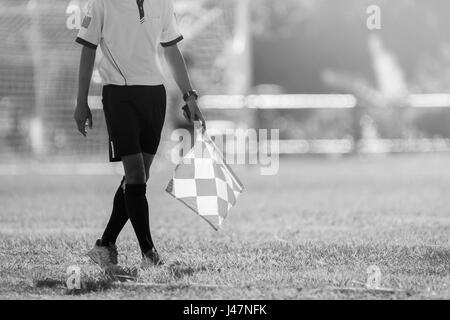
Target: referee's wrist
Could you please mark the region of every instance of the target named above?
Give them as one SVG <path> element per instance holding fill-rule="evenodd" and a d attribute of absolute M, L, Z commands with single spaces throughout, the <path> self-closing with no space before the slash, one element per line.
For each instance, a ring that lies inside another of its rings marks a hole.
<path fill-rule="evenodd" d="M 189 96 L 189 97 L 185 99 L 185 102 L 196 101 L 197 101 L 197 97 L 193 96 Z"/>
<path fill-rule="evenodd" d="M 183 94 L 183 99 L 185 102 L 192 101 L 192 99 L 197 100 L 199 96 L 197 91 L 195 90 L 189 90 Z"/>

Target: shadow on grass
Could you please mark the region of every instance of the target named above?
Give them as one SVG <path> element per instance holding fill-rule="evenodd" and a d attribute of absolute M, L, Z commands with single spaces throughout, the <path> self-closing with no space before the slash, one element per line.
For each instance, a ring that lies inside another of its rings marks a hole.
<path fill-rule="evenodd" d="M 101 292 L 106 291 L 112 288 L 115 280 L 109 277 L 105 277 L 100 279 L 95 279 L 91 278 L 82 280 L 81 288 L 71 290 L 67 288 L 65 281 L 61 280 L 53 279 L 48 279 L 50 278 L 35 280 L 34 283 L 34 287 L 41 289 L 47 288 L 54 289 L 59 289 L 64 290 L 64 294 L 71 295 L 80 295 L 95 292 Z"/>
<path fill-rule="evenodd" d="M 81 275 L 81 288 L 69 290 L 67 287 L 66 281 L 58 279 L 47 278 L 41 279 L 35 279 L 33 282 L 35 287 L 41 289 L 47 288 L 54 289 L 63 289 L 67 295 L 81 295 L 96 292 L 103 292 L 114 288 L 115 284 L 132 280 L 136 280 L 137 274 L 137 269 L 129 269 L 121 268 L 115 270 L 112 272 L 104 273 L 97 276 L 87 275 Z"/>
<path fill-rule="evenodd" d="M 43 279 L 38 279 L 34 280 L 34 287 L 39 288 L 56 288 L 61 287 L 66 285 L 64 281 L 54 279 L 47 278 Z"/>

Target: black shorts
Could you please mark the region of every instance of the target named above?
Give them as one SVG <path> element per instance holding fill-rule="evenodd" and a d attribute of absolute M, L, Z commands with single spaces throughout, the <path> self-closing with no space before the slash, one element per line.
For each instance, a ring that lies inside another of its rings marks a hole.
<path fill-rule="evenodd" d="M 103 106 L 109 137 L 109 156 L 111 162 L 121 161 L 121 157 L 144 152 L 152 155 L 156 154 L 160 141 L 162 129 L 164 124 L 166 108 L 166 91 L 164 85 L 152 86 L 127 86 L 107 85 L 103 87 L 102 99 Z"/>

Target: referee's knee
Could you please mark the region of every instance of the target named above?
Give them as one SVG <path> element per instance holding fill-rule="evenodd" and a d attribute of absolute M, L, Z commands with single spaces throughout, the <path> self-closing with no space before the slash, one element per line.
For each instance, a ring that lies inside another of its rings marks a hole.
<path fill-rule="evenodd" d="M 131 156 L 127 156 L 122 158 L 125 172 L 126 182 L 128 184 L 146 184 L 147 180 L 144 164 L 143 160 L 142 155 L 133 155 Z"/>
<path fill-rule="evenodd" d="M 144 174 L 134 173 L 128 173 L 130 174 L 126 174 L 126 183 L 129 184 L 145 184 L 147 183 L 147 179 L 145 173 Z"/>
<path fill-rule="evenodd" d="M 143 167 L 138 165 L 134 166 L 131 166 L 129 164 L 125 170 L 126 183 L 129 184 L 145 184 L 147 183 L 147 179 L 145 171 Z"/>

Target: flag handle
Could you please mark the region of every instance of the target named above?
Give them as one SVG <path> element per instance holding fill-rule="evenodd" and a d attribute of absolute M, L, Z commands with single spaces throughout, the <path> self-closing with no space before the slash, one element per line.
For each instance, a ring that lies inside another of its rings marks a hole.
<path fill-rule="evenodd" d="M 202 128 L 203 130 L 203 125 L 201 121 L 194 121 L 194 129 L 198 131 L 203 131 Z"/>
<path fill-rule="evenodd" d="M 194 129 L 198 131 L 203 128 L 203 124 L 202 123 L 198 118 L 196 115 L 194 122 Z M 190 111 L 187 105 L 187 104 L 182 107 L 183 113 L 186 119 L 189 120 L 191 115 Z M 202 131 L 203 133 L 203 130 Z"/>

